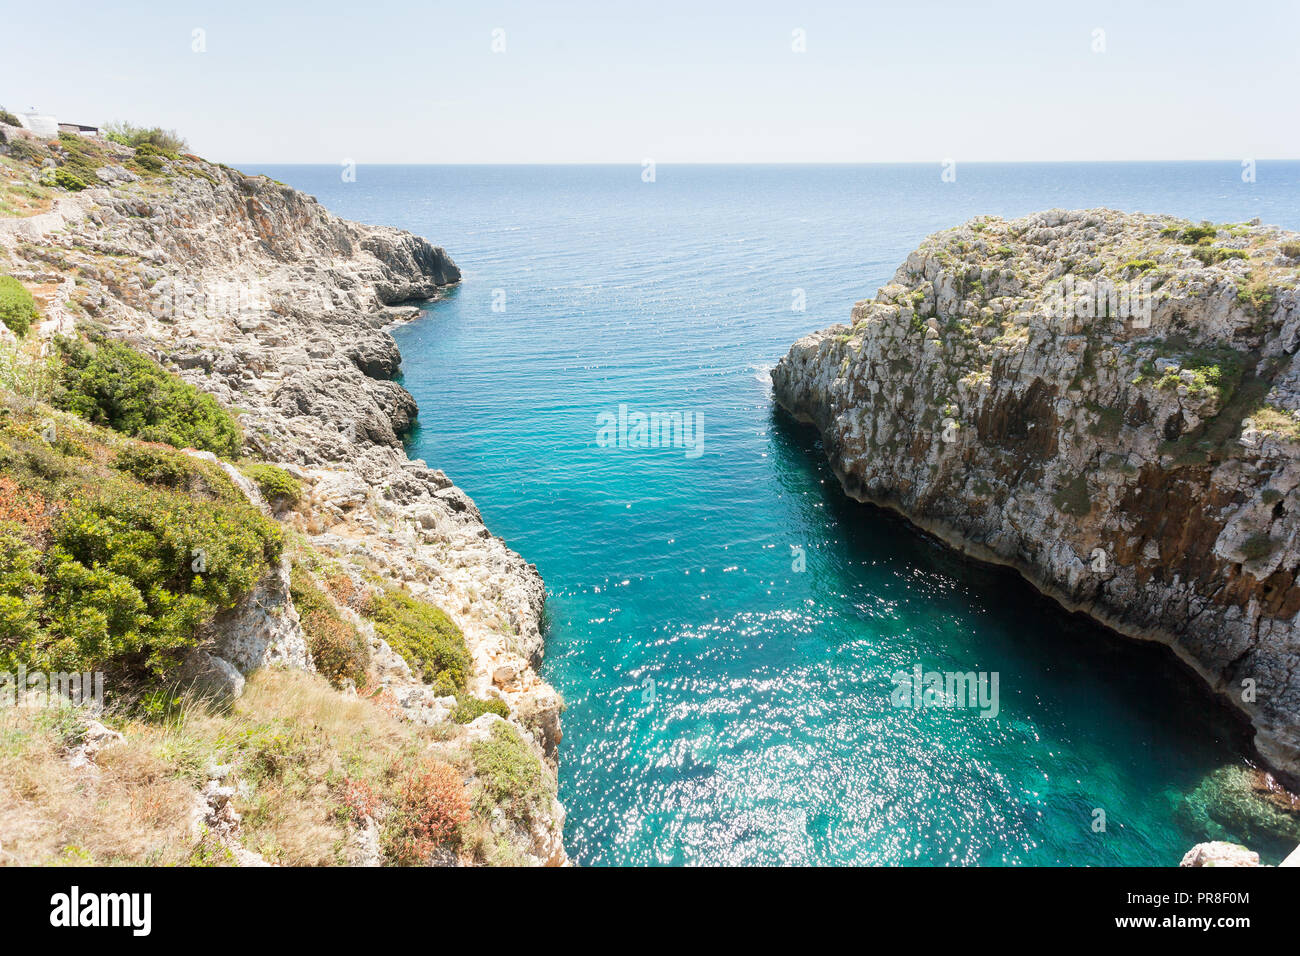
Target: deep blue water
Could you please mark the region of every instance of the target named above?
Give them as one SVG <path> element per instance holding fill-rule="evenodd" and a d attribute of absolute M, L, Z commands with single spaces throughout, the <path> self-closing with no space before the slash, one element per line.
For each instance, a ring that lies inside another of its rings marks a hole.
<path fill-rule="evenodd" d="M 1122 640 L 1061 612 L 1013 575 L 960 561 L 894 518 L 844 499 L 812 435 L 774 415 L 765 372 L 800 334 L 846 319 L 854 301 L 871 296 L 924 235 L 982 213 L 1012 217 L 1048 207 L 1096 206 L 1300 227 L 1300 163 L 1260 163 L 1255 184 L 1242 183 L 1238 163 L 961 165 L 956 183 L 941 183 L 938 166 L 660 167 L 652 184 L 634 167 L 360 167 L 356 183 L 342 183 L 337 166 L 253 168 L 312 193 L 341 216 L 405 227 L 445 246 L 465 273 L 461 286 L 395 334 L 405 357 L 404 380 L 422 409 L 411 453 L 443 469 L 475 498 L 491 528 L 541 569 L 549 590 L 546 676 L 567 698 L 560 774 L 570 854 L 582 863 L 1167 864 L 1207 834 L 1179 821 L 1178 806 L 1210 770 L 1245 759 L 1243 730 L 1163 649 Z M 926 670 L 998 672 L 1001 713 L 988 720 L 974 710 L 891 707 L 892 674 L 920 663 Z M 692 412 L 702 419 L 703 452 L 599 447 L 597 417 L 623 403 L 638 411 Z M 792 570 L 795 546 L 806 550 L 806 571 Z M 1096 809 L 1106 811 L 1106 832 L 1093 832 Z M 807 310 L 791 309 L 802 288 Z"/>

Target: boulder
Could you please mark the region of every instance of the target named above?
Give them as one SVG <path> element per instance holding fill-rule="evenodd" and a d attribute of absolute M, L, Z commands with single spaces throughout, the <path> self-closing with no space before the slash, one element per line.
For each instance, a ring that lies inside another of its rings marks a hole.
<path fill-rule="evenodd" d="M 1186 853 L 1180 864 L 1181 867 L 1260 867 L 1259 855 L 1238 844 L 1216 841 L 1198 844 Z"/>

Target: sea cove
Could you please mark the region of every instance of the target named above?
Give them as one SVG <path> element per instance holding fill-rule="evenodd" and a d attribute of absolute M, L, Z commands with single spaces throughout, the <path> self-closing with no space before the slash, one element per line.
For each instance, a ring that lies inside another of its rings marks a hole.
<path fill-rule="evenodd" d="M 969 165 L 950 183 L 933 166 L 658 167 L 655 183 L 643 183 L 637 167 L 361 167 L 350 184 L 331 166 L 256 169 L 313 194 L 339 214 L 408 228 L 454 248 L 462 283 L 394 333 L 403 354 L 403 381 L 422 409 L 409 451 L 442 469 L 472 495 L 490 529 L 539 568 L 548 588 L 545 676 L 566 698 L 559 766 L 567 851 L 578 863 L 1175 864 L 1190 845 L 1208 838 L 1241 840 L 1274 863 L 1293 846 L 1217 822 L 1250 757 L 1249 733 L 1166 650 L 1122 639 L 1061 610 L 1014 575 L 964 560 L 894 517 L 845 498 L 812 433 L 773 408 L 767 371 L 798 336 L 846 319 L 853 302 L 873 295 L 925 235 L 983 213 L 1011 217 L 1046 208 L 1106 206 L 1233 222 L 1257 218 L 1294 229 L 1298 163 L 1260 163 L 1257 183 L 1244 184 L 1234 163 Z M 630 409 L 691 412 L 707 423 L 702 454 L 690 459 L 681 448 L 602 447 L 594 422 L 625 403 Z M 998 717 L 983 720 L 978 709 L 891 707 L 892 674 L 923 671 L 1000 674 Z M 494 310 L 494 290 L 505 289 L 507 309 Z M 1096 809 L 1106 810 L 1105 832 L 1093 830 Z"/>

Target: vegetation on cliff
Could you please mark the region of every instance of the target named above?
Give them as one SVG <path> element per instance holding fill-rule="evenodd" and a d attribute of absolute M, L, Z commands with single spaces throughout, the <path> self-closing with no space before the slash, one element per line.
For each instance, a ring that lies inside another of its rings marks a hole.
<path fill-rule="evenodd" d="M 849 493 L 892 506 L 957 546 L 986 559 L 1013 565 L 1046 591 L 1125 633 L 1168 640 L 1255 722 L 1259 752 L 1278 769 L 1300 774 L 1300 671 L 1292 638 L 1300 613 L 1296 517 L 1300 512 L 1300 407 L 1297 236 L 1257 223 L 1206 223 L 1096 209 L 1053 210 L 1010 221 L 987 217 L 929 236 L 876 295 L 854 307 L 851 326 L 836 326 L 798 341 L 773 372 L 776 400 L 817 427 Z"/>
<path fill-rule="evenodd" d="M 300 563 L 295 562 L 291 574 L 291 592 L 316 669 L 336 687 L 350 680 L 354 686 L 365 687 L 369 658 L 368 646 L 354 625 L 343 617 L 336 605 L 319 587 L 308 570 Z"/>
<path fill-rule="evenodd" d="M 16 335 L 20 337 L 26 334 L 38 315 L 33 297 L 17 280 L 10 276 L 0 276 L 0 321 Z"/>
<path fill-rule="evenodd" d="M 228 821 L 237 821 L 239 847 L 281 865 L 422 865 L 432 862 L 476 864 L 519 862 L 493 825 L 497 806 L 523 819 L 554 798 L 537 761 L 504 722 L 496 721 L 490 740 L 475 746 L 471 761 L 445 743 L 440 730 L 399 719 L 390 699 L 343 698 L 321 677 L 298 671 L 265 668 L 250 679 L 243 695 L 223 712 L 185 701 L 160 720 L 115 713 L 105 717 L 125 738 L 96 757 L 93 777 L 69 771 L 66 753 L 84 739 L 85 720 L 74 710 L 0 709 L 0 828 L 10 860 L 19 864 L 168 865 L 237 865 L 236 846 L 214 822 L 192 831 L 195 793 L 216 775 L 228 792 Z"/>
<path fill-rule="evenodd" d="M 104 132 L 108 139 L 114 142 L 139 149 L 148 147 L 163 153 L 178 153 L 188 150 L 188 142 L 174 130 L 166 130 L 159 127 L 148 127 L 138 126 L 126 121 L 114 121 L 105 125 Z"/>
<path fill-rule="evenodd" d="M 470 655 L 461 631 L 444 611 L 397 588 L 385 587 L 373 592 L 362 608 L 362 613 L 374 622 L 375 629 L 437 693 L 454 696 L 464 688 L 470 663 Z"/>
<path fill-rule="evenodd" d="M 51 402 L 56 406 L 75 413 L 92 422 L 147 441 L 163 442 L 180 448 L 191 447 L 226 457 L 237 457 L 243 440 L 238 422 L 209 395 L 184 382 L 141 353 L 124 344 L 103 339 L 91 344 L 79 339 L 57 339 L 64 363 L 62 381 Z"/>
<path fill-rule="evenodd" d="M 0 409 L 0 569 L 0 669 L 24 666 L 69 671 L 104 669 L 140 675 L 165 671 L 180 650 L 194 645 L 199 626 L 247 592 L 278 556 L 282 542 L 281 530 L 250 504 L 219 467 L 168 450 L 141 445 L 38 405 L 28 411 L 8 405 Z"/>
<path fill-rule="evenodd" d="M 121 130 L 129 145 L 70 135 L 51 141 L 0 130 L 0 217 L 56 213 L 0 235 L 0 271 L 12 274 L 0 342 L 0 669 L 105 671 L 106 710 L 93 716 L 79 707 L 0 711 L 0 840 L 10 858 L 29 863 L 247 864 L 251 862 L 381 864 L 562 862 L 554 770 L 543 757 L 559 737 L 543 686 L 518 680 L 506 691 L 481 672 L 507 650 L 482 649 L 502 622 L 529 619 L 464 583 L 463 570 L 490 566 L 493 585 L 531 597 L 535 571 L 516 579 L 523 562 L 489 537 L 464 497 L 433 497 L 449 486 L 442 475 L 405 461 L 394 435 L 415 404 L 391 381 L 377 387 L 348 351 L 362 340 L 367 356 L 396 354 L 373 320 L 390 298 L 426 295 L 459 274 L 441 250 L 397 231 L 342 222 L 290 188 L 206 163 L 153 131 Z M 159 322 L 152 306 L 165 288 L 183 296 L 221 269 L 237 281 L 299 282 L 295 258 L 346 233 L 356 254 L 341 261 L 351 310 L 324 328 L 315 310 L 281 294 L 273 323 L 284 337 L 273 348 L 227 323 L 228 314 L 179 312 Z M 245 386 L 268 369 L 290 370 L 281 393 L 312 412 L 295 419 Z M 278 247 L 230 257 L 223 224 L 193 230 L 198 208 Z M 525 713 L 529 730 L 513 730 L 517 761 L 503 748 L 474 749 Z M 333 360 L 286 361 L 308 337 L 315 348 L 341 342 Z M 475 654 L 437 596 L 477 622 Z M 434 536 L 458 558 L 443 568 L 432 554 Z M 229 359 L 233 337 L 263 360 Z M 188 369 L 184 379 L 159 363 L 183 355 Z M 396 508 L 413 500 L 423 511 L 402 519 Z M 386 452 L 356 468 L 369 443 Z M 94 204 L 65 193 L 95 186 Z M 60 821 L 35 832 L 31 819 Z"/>

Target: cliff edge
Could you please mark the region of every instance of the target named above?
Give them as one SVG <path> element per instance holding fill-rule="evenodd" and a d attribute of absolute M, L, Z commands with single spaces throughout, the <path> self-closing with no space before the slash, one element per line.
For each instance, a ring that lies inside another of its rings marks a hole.
<path fill-rule="evenodd" d="M 1213 224 L 1097 209 L 1043 212 L 1013 221 L 983 217 L 927 238 L 872 300 L 856 303 L 850 321 L 798 340 L 772 373 L 776 401 L 796 418 L 815 424 L 847 494 L 900 512 L 920 527 L 976 558 L 1014 567 L 1045 593 L 1127 635 L 1167 643 L 1213 687 L 1251 718 L 1259 753 L 1294 783 L 1300 776 L 1300 424 L 1300 235 L 1255 223 Z"/>
<path fill-rule="evenodd" d="M 489 532 L 472 500 L 441 471 L 407 458 L 402 441 L 417 413 L 416 402 L 394 379 L 402 359 L 386 327 L 420 314 L 413 301 L 435 298 L 461 274 L 444 250 L 404 231 L 341 220 L 292 187 L 183 154 L 63 134 L 55 142 L 0 124 L 0 271 L 20 284 L 39 312 L 30 332 L 0 327 L 0 344 L 14 360 L 4 367 L 36 372 L 6 379 L 3 478 L 29 499 L 43 488 L 39 514 L 12 533 L 36 568 L 66 505 L 20 463 L 53 447 L 82 488 L 129 480 L 140 495 L 152 494 L 165 469 L 140 467 L 141 456 L 155 456 L 173 476 L 186 470 L 163 451 L 83 426 L 43 402 L 67 401 L 67 369 L 77 362 L 99 376 L 152 375 L 130 355 L 139 354 L 208 395 L 238 420 L 237 446 L 178 482 L 209 497 L 229 497 L 218 468 L 284 533 L 284 553 L 256 585 L 176 646 L 191 647 L 177 675 L 243 695 L 259 719 L 282 721 L 285 694 L 304 705 L 296 719 L 321 722 L 334 706 L 366 711 L 353 722 L 378 727 L 393 717 L 422 730 L 398 747 L 395 730 L 373 752 L 392 753 L 393 766 L 366 769 L 397 803 L 383 810 L 338 768 L 322 787 L 330 792 L 316 847 L 285 855 L 285 862 L 317 862 L 330 857 L 340 815 L 367 850 L 346 859 L 379 861 L 378 830 L 394 830 L 397 849 L 386 858 L 414 859 L 404 833 L 419 831 L 446 863 L 452 833 L 476 826 L 475 849 L 463 840 L 462 861 L 564 864 L 563 809 L 555 797 L 561 699 L 535 672 L 544 651 L 540 623 L 546 592 L 536 569 Z M 268 663 L 329 676 L 336 693 L 270 676 L 253 688 L 256 672 Z M 222 806 L 241 804 L 222 789 L 241 775 L 215 757 L 225 772 L 209 781 Z M 435 827 L 425 807 L 399 807 L 414 790 L 444 804 Z M 41 417 L 91 454 L 41 441 Z M 48 373 L 65 379 L 49 393 L 25 387 Z M 340 727 L 338 747 L 346 764 L 356 742 Z M 40 600 L 40 586 L 23 581 L 20 600 Z M 32 634 L 58 636 L 44 618 L 31 622 Z M 58 348 L 67 353 L 53 374 L 43 365 Z M 187 567 L 177 588 L 198 588 Z M 341 663 L 327 675 L 322 655 Z"/>

